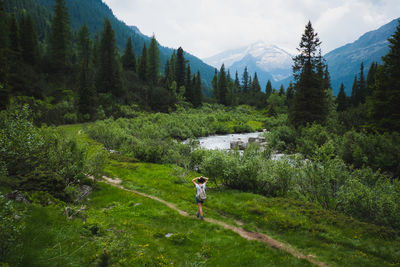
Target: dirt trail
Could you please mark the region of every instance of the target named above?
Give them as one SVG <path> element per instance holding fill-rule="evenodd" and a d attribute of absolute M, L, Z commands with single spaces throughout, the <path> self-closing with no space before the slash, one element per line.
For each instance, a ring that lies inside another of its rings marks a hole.
<path fill-rule="evenodd" d="M 318 261 L 314 255 L 305 255 L 297 251 L 289 246 L 266 235 L 261 233 L 255 232 L 251 232 L 247 231 L 242 228 L 230 225 L 224 222 L 220 221 L 210 218 L 204 218 L 204 221 L 222 226 L 226 229 L 232 230 L 244 238 L 248 240 L 254 240 L 268 244 L 270 247 L 282 250 L 300 259 L 304 259 L 318 266 L 327 267 L 328 265 L 322 262 Z M 126 188 L 119 184 L 123 181 L 118 178 L 113 179 L 105 176 L 103 176 L 104 182 L 113 186 L 132 193 L 155 200 L 162 203 L 172 209 L 176 210 L 181 216 L 196 218 L 190 215 L 186 212 L 179 209 L 173 204 L 154 196 L 150 195 L 134 190 Z M 239 226 L 244 224 L 238 221 Z"/>

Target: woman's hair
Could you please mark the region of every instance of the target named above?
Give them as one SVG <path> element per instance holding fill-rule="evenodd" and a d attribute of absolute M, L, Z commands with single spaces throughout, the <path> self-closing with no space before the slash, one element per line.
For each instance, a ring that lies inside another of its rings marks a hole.
<path fill-rule="evenodd" d="M 198 182 L 202 184 L 205 182 L 205 179 L 201 177 L 201 178 L 198 179 Z"/>

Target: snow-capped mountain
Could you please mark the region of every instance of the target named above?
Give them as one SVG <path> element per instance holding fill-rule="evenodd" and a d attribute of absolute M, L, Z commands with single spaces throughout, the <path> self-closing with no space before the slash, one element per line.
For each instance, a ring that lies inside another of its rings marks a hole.
<path fill-rule="evenodd" d="M 225 64 L 225 68 L 230 70 L 232 77 L 237 70 L 240 78 L 246 66 L 247 66 L 249 74 L 253 76 L 255 71 L 256 72 L 263 90 L 269 78 L 273 84 L 280 85 L 279 81 L 280 81 L 290 76 L 292 71 L 292 55 L 283 49 L 276 46 L 259 41 L 248 46 L 223 52 L 214 56 L 204 59 L 205 62 L 219 69 L 222 64 Z"/>

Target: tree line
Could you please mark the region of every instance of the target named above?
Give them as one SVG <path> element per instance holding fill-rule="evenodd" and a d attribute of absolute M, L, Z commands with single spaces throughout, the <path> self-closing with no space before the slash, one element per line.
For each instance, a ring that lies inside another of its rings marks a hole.
<path fill-rule="evenodd" d="M 73 32 L 70 25 L 69 15 L 65 0 L 57 0 L 55 6 L 50 28 L 46 40 L 40 41 L 36 33 L 36 25 L 28 12 L 18 14 L 5 12 L 3 0 L 0 3 L 0 55 L 1 59 L 0 78 L 1 109 L 19 102 L 29 103 L 42 117 L 37 121 L 56 124 L 101 119 L 112 115 L 121 116 L 131 113 L 136 107 L 157 111 L 172 111 L 179 102 L 198 107 L 203 103 L 202 86 L 200 72 L 192 73 L 189 62 L 185 60 L 183 48 L 179 48 L 171 57 L 162 72 L 158 43 L 153 35 L 147 48 L 144 43 L 141 55 L 135 55 L 131 38 L 127 39 L 125 49 L 121 54 L 117 47 L 114 31 L 109 20 L 105 18 L 102 34 L 92 34 L 85 23 L 78 32 Z"/>

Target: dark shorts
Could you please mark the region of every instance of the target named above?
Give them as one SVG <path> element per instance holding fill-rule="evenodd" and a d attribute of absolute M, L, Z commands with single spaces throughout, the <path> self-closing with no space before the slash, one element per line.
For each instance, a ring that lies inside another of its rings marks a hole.
<path fill-rule="evenodd" d="M 203 205 L 204 201 L 200 201 L 197 196 L 195 197 L 197 205 L 198 203 L 202 203 Z"/>

